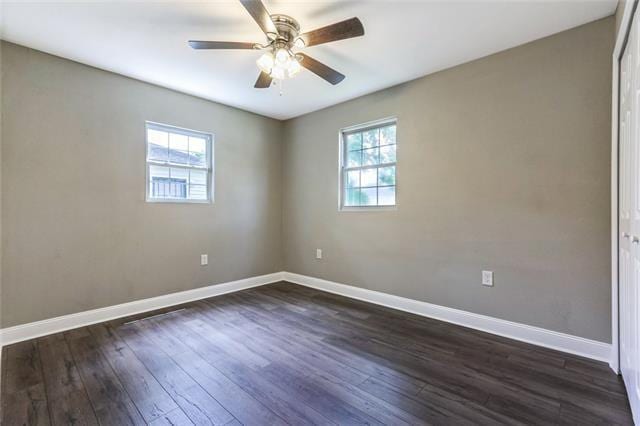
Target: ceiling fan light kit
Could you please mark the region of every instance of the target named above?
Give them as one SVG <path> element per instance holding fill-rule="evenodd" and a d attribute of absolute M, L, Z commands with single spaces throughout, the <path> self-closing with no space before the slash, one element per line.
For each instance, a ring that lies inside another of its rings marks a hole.
<path fill-rule="evenodd" d="M 302 68 L 300 64 L 302 57 L 298 56 L 293 52 L 293 48 L 304 46 L 304 41 L 298 37 L 299 26 L 296 21 L 289 17 L 284 15 L 272 15 L 271 17 L 276 24 L 279 34 L 287 34 L 287 40 L 294 40 L 293 43 L 280 39 L 278 34 L 268 46 L 258 46 L 255 48 L 267 50 L 256 62 L 261 71 L 270 75 L 273 79 L 277 79 L 281 80 L 287 77 L 291 78 L 297 74 Z M 286 26 L 282 27 L 280 22 L 286 22 Z"/>
<path fill-rule="evenodd" d="M 274 53 L 268 52 L 262 55 L 256 62 L 261 71 L 271 75 L 274 78 L 283 79 L 285 75 L 292 77 L 301 70 L 300 62 L 301 58 L 297 57 L 291 52 L 287 52 L 282 49 L 276 53 L 274 58 Z M 285 51 L 284 55 L 278 53 Z"/>
<path fill-rule="evenodd" d="M 267 36 L 267 44 L 240 42 L 210 41 L 189 41 L 190 46 L 195 49 L 254 49 L 267 51 L 255 62 L 261 71 L 254 88 L 268 88 L 274 80 L 282 80 L 293 77 L 301 71 L 303 67 L 309 70 L 334 85 L 344 80 L 345 76 L 337 71 L 297 50 L 316 45 L 364 35 L 364 29 L 359 19 L 353 18 L 311 31 L 300 35 L 300 26 L 294 18 L 281 14 L 270 15 L 260 0 L 239 0 Z"/>

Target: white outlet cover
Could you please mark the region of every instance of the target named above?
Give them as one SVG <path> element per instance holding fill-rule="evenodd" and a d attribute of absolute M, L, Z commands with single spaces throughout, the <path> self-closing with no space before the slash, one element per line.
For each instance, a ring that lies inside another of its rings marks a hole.
<path fill-rule="evenodd" d="M 205 266 L 208 265 L 208 255 L 206 254 L 202 254 L 201 257 L 201 266 Z"/>
<path fill-rule="evenodd" d="M 316 249 L 316 259 L 322 259 L 322 249 Z"/>
<path fill-rule="evenodd" d="M 493 286 L 493 271 L 482 271 L 482 285 L 487 286 Z"/>

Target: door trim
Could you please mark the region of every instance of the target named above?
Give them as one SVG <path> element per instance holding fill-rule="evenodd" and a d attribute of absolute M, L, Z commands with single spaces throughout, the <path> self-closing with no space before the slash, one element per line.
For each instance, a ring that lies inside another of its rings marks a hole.
<path fill-rule="evenodd" d="M 611 296 L 612 334 L 611 355 L 609 364 L 613 371 L 620 375 L 619 324 L 619 258 L 618 254 L 619 234 L 618 202 L 619 188 L 619 167 L 618 163 L 619 153 L 619 107 L 620 61 L 631 29 L 632 19 L 637 4 L 637 0 L 629 0 L 619 3 L 619 7 L 624 6 L 623 14 L 621 19 L 620 26 L 615 42 L 612 58 L 612 122 L 611 157 L 611 254 L 612 258 L 611 279 Z"/>

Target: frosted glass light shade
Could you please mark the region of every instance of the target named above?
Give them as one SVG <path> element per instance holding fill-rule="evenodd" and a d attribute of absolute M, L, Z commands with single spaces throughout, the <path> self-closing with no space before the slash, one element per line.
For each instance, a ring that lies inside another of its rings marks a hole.
<path fill-rule="evenodd" d="M 292 77 L 297 74 L 301 70 L 301 66 L 297 60 L 293 59 L 292 61 L 291 59 L 288 69 L 288 73 L 289 77 Z"/>
<path fill-rule="evenodd" d="M 275 60 L 279 63 L 285 64 L 284 63 L 288 62 L 290 56 L 287 50 L 283 49 L 278 49 L 276 52 L 275 56 Z"/>
<path fill-rule="evenodd" d="M 272 78 L 282 80 L 285 78 L 285 69 L 277 65 L 272 68 L 271 73 L 272 74 L 270 74 Z"/>
<path fill-rule="evenodd" d="M 270 74 L 274 65 L 274 59 L 272 54 L 268 52 L 264 54 L 256 61 L 256 62 L 261 71 L 266 72 L 264 73 Z"/>

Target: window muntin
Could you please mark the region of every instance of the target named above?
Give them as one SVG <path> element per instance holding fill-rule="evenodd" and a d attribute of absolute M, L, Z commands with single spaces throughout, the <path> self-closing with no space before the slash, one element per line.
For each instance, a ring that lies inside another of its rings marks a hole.
<path fill-rule="evenodd" d="M 357 128 L 353 128 L 342 131 L 341 195 L 341 208 L 372 207 L 396 206 L 396 120 L 386 121 Z"/>
<path fill-rule="evenodd" d="M 211 201 L 212 167 L 212 136 L 206 133 L 179 128 L 171 126 L 147 122 L 146 127 L 147 167 L 147 201 L 174 202 L 188 202 L 205 203 Z"/>

